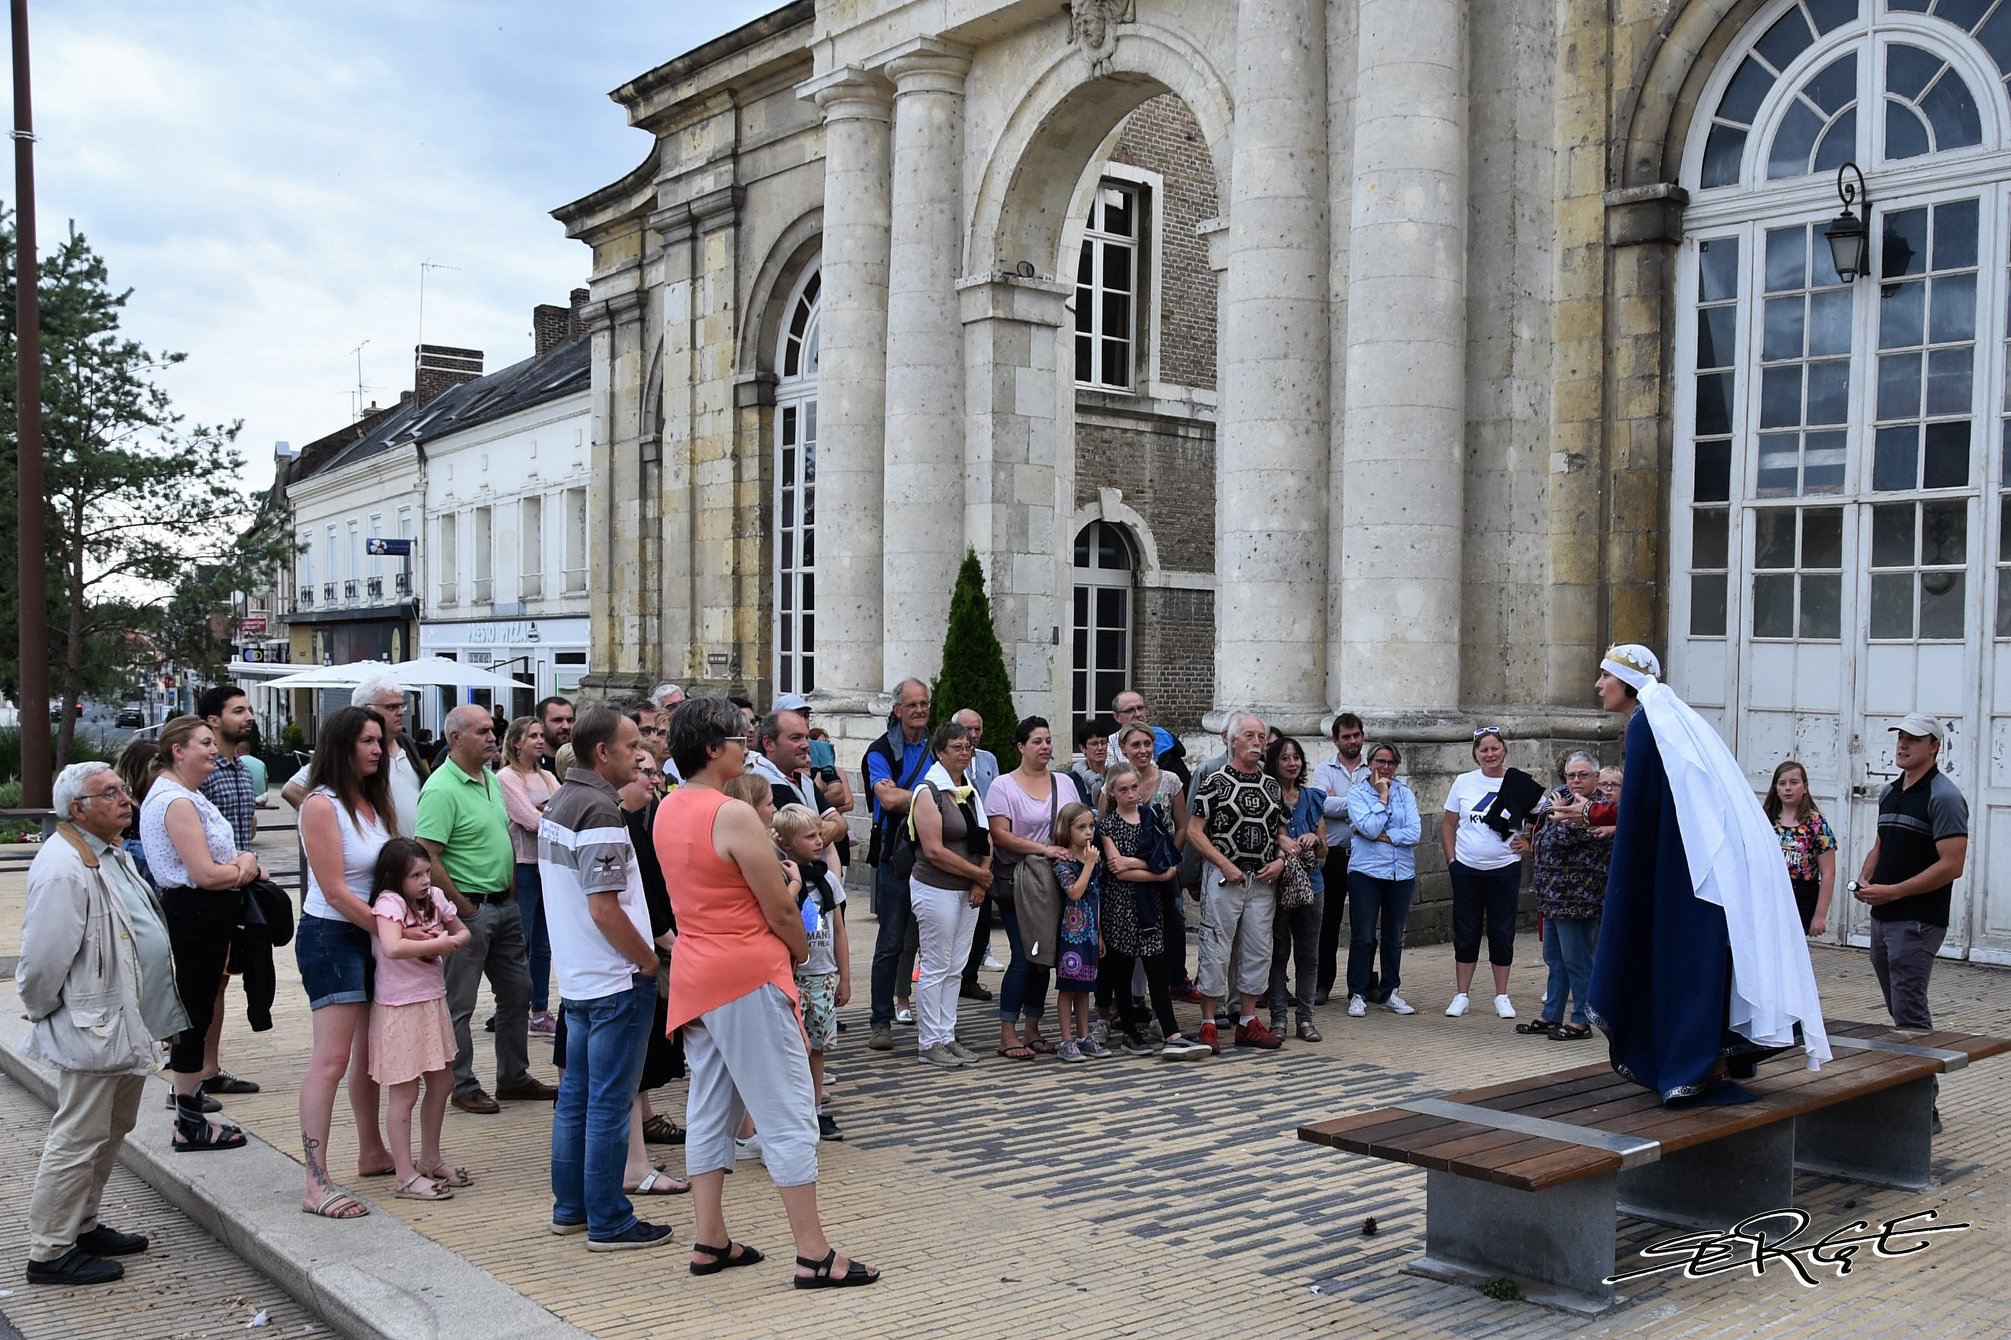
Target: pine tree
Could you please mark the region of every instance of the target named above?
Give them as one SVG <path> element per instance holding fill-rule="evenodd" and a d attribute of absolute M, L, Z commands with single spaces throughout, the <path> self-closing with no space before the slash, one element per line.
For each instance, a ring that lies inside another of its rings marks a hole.
<path fill-rule="evenodd" d="M 932 686 L 932 727 L 948 721 L 955 712 L 967 708 L 975 710 L 985 722 L 985 739 L 1009 742 L 1019 719 L 1012 697 L 1012 685 L 994 626 L 982 566 L 974 550 L 967 550 L 954 587 L 940 673 Z"/>

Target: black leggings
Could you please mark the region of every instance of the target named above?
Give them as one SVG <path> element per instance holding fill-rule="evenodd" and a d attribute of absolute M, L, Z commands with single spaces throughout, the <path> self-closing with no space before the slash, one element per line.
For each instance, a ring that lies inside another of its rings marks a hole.
<path fill-rule="evenodd" d="M 203 1069 L 206 1035 L 213 1017 L 219 987 L 225 979 L 235 927 L 216 919 L 217 907 L 236 895 L 234 891 L 213 892 L 198 889 L 170 888 L 162 892 L 163 911 L 179 995 L 190 1026 L 171 1040 L 169 1070 L 182 1074 L 200 1074 Z"/>
<path fill-rule="evenodd" d="M 1133 1015 L 1130 991 L 1134 962 L 1143 964 L 1152 1005 L 1166 1038 L 1180 1032 L 1172 1010 L 1167 962 L 1163 953 L 1143 956 L 1124 955 L 1107 949 L 1098 982 L 1110 981 L 1116 993 L 1121 1025 L 1127 1037 L 1138 1041 L 1140 1020 Z"/>

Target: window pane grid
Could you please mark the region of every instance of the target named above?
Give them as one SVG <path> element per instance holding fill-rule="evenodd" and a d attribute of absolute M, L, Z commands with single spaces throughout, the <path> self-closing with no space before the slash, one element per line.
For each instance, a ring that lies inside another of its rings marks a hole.
<path fill-rule="evenodd" d="M 1692 522 L 1690 581 L 1690 634 L 1694 637 L 1724 638 L 1727 622 L 1731 440 L 1738 337 L 1739 239 L 1717 237 L 1700 242 L 1696 322 L 1698 349 L 1694 392 Z"/>
<path fill-rule="evenodd" d="M 1754 494 L 1762 499 L 1843 492 L 1850 394 L 1849 349 L 1852 291 L 1837 274 L 1826 241 L 1812 224 L 1770 230 L 1766 237 L 1759 418 Z"/>
<path fill-rule="evenodd" d="M 1129 544 L 1118 527 L 1096 520 L 1079 532 L 1075 540 L 1072 633 L 1073 669 L 1071 687 L 1073 716 L 1081 720 L 1101 710 L 1129 682 L 1133 615 L 1133 568 Z"/>
<path fill-rule="evenodd" d="M 1075 301 L 1075 374 L 1078 384 L 1113 390 L 1133 390 L 1134 345 L 1139 274 L 1139 236 L 1143 192 L 1128 185 L 1106 182 L 1100 186 L 1090 212 L 1078 265 Z"/>
<path fill-rule="evenodd" d="M 1879 492 L 1968 487 L 1972 468 L 1971 436 L 1976 344 L 1978 201 L 1971 199 L 1885 212 L 1881 229 L 1877 381 L 1871 488 Z"/>
<path fill-rule="evenodd" d="M 817 445 L 817 389 L 820 274 L 811 275 L 794 301 L 779 358 L 781 373 L 775 422 L 774 551 L 774 659 L 776 692 L 804 693 L 814 690 L 815 554 L 815 461 Z"/>

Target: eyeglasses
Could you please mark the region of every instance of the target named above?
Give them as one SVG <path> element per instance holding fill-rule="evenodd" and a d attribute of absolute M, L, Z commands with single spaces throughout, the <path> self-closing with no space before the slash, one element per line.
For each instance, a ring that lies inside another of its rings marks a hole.
<path fill-rule="evenodd" d="M 85 799 L 90 800 L 112 799 L 119 798 L 132 799 L 132 793 L 130 789 L 122 784 L 108 789 L 91 792 L 86 794 Z"/>
<path fill-rule="evenodd" d="M 1473 731 L 1473 738 L 1477 740 L 1483 736 L 1490 735 L 1501 737 L 1503 733 L 1499 727 L 1493 726 L 1484 726 Z"/>

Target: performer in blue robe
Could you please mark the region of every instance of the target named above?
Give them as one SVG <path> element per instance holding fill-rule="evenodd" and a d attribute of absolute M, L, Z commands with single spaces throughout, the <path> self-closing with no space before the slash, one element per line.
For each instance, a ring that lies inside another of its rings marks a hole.
<path fill-rule="evenodd" d="M 1720 739 L 1659 680 L 1659 664 L 1647 649 L 1629 645 L 1610 650 L 1599 687 L 1608 710 L 1626 710 L 1639 699 L 1626 730 L 1624 780 L 1605 903 L 1589 991 L 1589 1016 L 1607 1037 L 1614 1071 L 1659 1093 L 1665 1103 L 1729 1104 L 1753 1098 L 1730 1079 L 1750 1077 L 1757 1060 L 1795 1045 L 1807 1045 L 1812 1066 L 1829 1057 L 1806 948 L 1778 852 L 1751 789 Z M 1770 844 L 1755 851 L 1754 835 Z"/>

